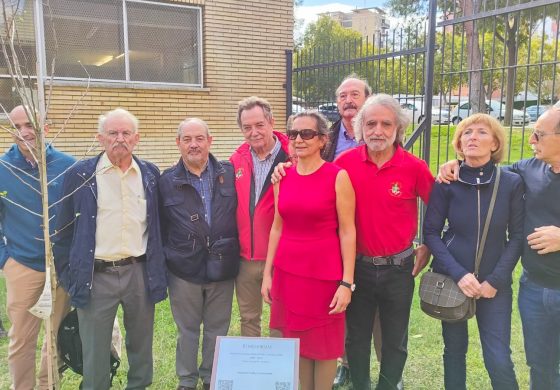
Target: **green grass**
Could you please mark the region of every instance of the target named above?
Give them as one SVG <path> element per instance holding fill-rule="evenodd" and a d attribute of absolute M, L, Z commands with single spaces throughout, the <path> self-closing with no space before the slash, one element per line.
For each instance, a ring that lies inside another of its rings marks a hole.
<path fill-rule="evenodd" d="M 452 159 L 456 159 L 456 155 L 451 143 L 456 127 L 453 125 L 432 126 L 430 141 L 430 168 L 433 173 L 437 173 L 437 168 L 442 164 Z M 506 140 L 507 144 L 505 156 L 502 164 L 509 164 L 524 158 L 528 158 L 534 156 L 528 142 L 532 129 L 528 127 L 523 128 L 519 127 L 506 128 L 507 139 Z M 421 136 L 416 141 L 410 151 L 414 154 L 423 158 L 421 151 L 421 146 L 423 141 Z M 408 137 L 414 131 L 410 125 L 406 133 Z"/>
<path fill-rule="evenodd" d="M 433 319 L 421 312 L 416 292 L 412 308 L 409 333 L 409 355 L 404 373 L 405 387 L 410 390 L 423 389 L 430 390 L 443 388 L 443 375 L 441 326 L 439 321 Z M 175 348 L 176 330 L 169 307 L 169 301 L 167 300 L 156 306 L 154 344 L 154 382 L 151 389 L 175 389 L 177 384 L 175 373 Z M 467 362 L 467 388 L 480 390 L 492 389 L 483 362 L 476 322 L 472 319 L 469 323 L 470 341 Z M 514 300 L 512 320 L 512 336 L 511 349 L 520 388 L 528 388 L 528 369 L 525 364 L 521 326 L 516 303 L 517 299 L 518 281 L 521 266 L 517 266 L 514 276 Z M 10 383 L 7 368 L 7 339 L 0 339 L 0 389 L 8 389 Z M 62 390 L 77 390 L 81 378 L 67 370 L 62 381 Z M 127 361 L 125 356 L 113 385 L 113 389 L 124 389 L 126 384 Z M 237 305 L 234 305 L 229 335 L 240 335 L 239 316 Z M 0 277 L 0 315 L 5 324 L 8 325 L 5 313 L 5 281 Z M 372 378 L 376 380 L 379 367 L 374 356 L 372 356 Z M 264 324 L 268 324 L 268 310 L 266 310 Z M 416 281 L 418 286 L 419 277 Z"/>

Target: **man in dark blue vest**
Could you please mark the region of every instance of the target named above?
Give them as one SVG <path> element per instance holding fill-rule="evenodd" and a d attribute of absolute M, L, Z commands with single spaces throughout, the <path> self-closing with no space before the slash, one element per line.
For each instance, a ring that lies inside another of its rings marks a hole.
<path fill-rule="evenodd" d="M 169 293 L 172 312 L 178 329 L 178 336 L 176 352 L 176 372 L 179 378 L 178 390 L 193 390 L 197 388 L 198 378 L 202 380 L 204 389 L 209 389 L 216 337 L 227 335 L 231 316 L 234 281 L 239 269 L 239 249 L 236 219 L 237 200 L 233 167 L 230 162 L 220 162 L 209 152 L 212 140 L 207 123 L 199 119 L 193 118 L 182 121 L 178 128 L 176 143 L 182 156 L 177 164 L 163 173 L 160 180 L 160 194 L 162 214 L 162 233 L 165 255 L 169 273 Z M 197 364 L 201 324 L 203 325 L 202 362 Z"/>

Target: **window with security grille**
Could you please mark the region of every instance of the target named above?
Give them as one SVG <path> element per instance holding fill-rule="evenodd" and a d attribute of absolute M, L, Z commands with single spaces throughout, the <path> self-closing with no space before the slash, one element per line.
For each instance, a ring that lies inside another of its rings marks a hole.
<path fill-rule="evenodd" d="M 201 8 L 189 6 L 138 0 L 52 0 L 43 3 L 44 37 L 46 64 L 46 71 L 49 76 L 52 72 L 57 79 L 88 79 L 96 81 L 118 81 L 148 83 L 183 84 L 202 87 L 201 17 Z M 51 62 L 55 61 L 54 72 L 51 71 Z"/>

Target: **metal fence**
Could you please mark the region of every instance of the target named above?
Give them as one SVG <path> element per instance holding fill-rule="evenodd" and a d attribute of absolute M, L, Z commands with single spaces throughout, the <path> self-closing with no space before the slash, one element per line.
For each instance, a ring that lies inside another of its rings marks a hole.
<path fill-rule="evenodd" d="M 392 94 L 407 111 L 412 121 L 405 146 L 428 162 L 433 169 L 441 163 L 454 157 L 451 140 L 456 124 L 470 114 L 477 112 L 486 112 L 502 121 L 509 134 L 508 163 L 532 155 L 527 141 L 537 117 L 560 97 L 559 49 L 560 3 L 556 0 L 518 1 L 483 1 L 479 0 L 439 1 L 439 9 L 434 0 L 425 3 L 428 17 L 411 19 L 387 33 L 320 47 L 304 47 L 288 54 L 287 73 L 287 112 L 304 108 L 317 108 L 332 120 L 336 119 L 334 90 L 349 73 L 355 73 L 367 80 L 374 92 Z"/>

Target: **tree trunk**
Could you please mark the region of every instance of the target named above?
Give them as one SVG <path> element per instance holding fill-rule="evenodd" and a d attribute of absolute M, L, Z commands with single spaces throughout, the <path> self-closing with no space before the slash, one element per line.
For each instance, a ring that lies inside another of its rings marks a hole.
<path fill-rule="evenodd" d="M 464 24 L 467 46 L 467 66 L 469 73 L 469 98 L 471 109 L 470 114 L 485 112 L 485 103 L 484 92 L 481 68 L 482 68 L 482 56 L 479 41 L 478 27 L 474 21 L 469 21 Z M 481 0 L 461 0 L 464 16 L 469 16 L 478 13 L 480 9 Z"/>
<path fill-rule="evenodd" d="M 50 317 L 45 321 L 45 335 L 47 344 L 48 358 L 47 369 L 48 367 L 48 388 L 54 390 L 59 389 L 58 360 L 58 350 L 56 340 L 56 334 L 59 329 L 54 329 L 53 322 L 54 310 L 56 303 L 56 296 L 57 280 L 50 236 L 50 222 L 47 167 L 46 158 L 46 103 L 44 79 L 45 80 L 44 68 L 41 63 L 40 45 L 36 45 L 37 56 L 36 61 L 37 89 L 37 110 L 36 133 L 40 152 L 38 158 L 42 202 L 43 220 L 43 227 L 45 250 L 45 264 L 47 272 L 47 277 L 50 277 L 51 301 L 52 308 Z M 35 2 L 34 12 L 35 22 L 35 36 L 36 42 L 41 42 L 41 30 L 37 27 L 41 23 L 39 19 L 41 14 L 37 8 L 42 6 L 42 2 Z"/>
<path fill-rule="evenodd" d="M 510 126 L 512 122 L 515 91 L 516 64 L 517 44 L 516 34 L 519 24 L 519 15 L 515 15 L 511 20 L 506 17 L 505 25 L 506 29 L 507 66 L 506 91 L 505 90 L 506 98 L 505 110 L 501 114 L 504 118 L 504 126 Z"/>

